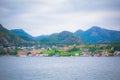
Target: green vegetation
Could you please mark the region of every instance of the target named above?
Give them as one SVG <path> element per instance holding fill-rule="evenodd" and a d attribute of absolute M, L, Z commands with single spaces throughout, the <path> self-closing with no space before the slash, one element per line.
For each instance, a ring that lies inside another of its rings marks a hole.
<path fill-rule="evenodd" d="M 32 44 L 27 43 L 25 44 L 24 45 L 24 46 L 28 46 L 30 47 L 34 46 L 36 50 L 37 49 L 42 49 L 44 47 L 49 47 L 48 49 L 44 49 L 38 54 L 48 54 L 48 56 L 79 56 L 84 54 L 82 53 L 89 52 L 91 56 L 95 56 L 94 55 L 95 52 L 100 53 L 100 56 L 102 52 L 112 53 L 112 54 L 108 54 L 109 56 L 113 56 L 113 54 L 115 51 L 120 51 L 120 43 L 116 43 L 108 44 L 107 43 L 103 44 L 94 44 L 78 45 L 70 45 L 60 46 L 62 45 L 58 46 L 58 45 L 52 48 L 52 45 L 40 45 L 40 43 L 30 43 Z M 6 47 L 0 46 L 0 55 L 17 55 L 17 51 L 20 49 L 16 46 L 10 47 Z M 27 55 L 32 54 L 32 53 L 28 51 L 29 52 L 25 54 Z M 29 50 L 29 48 L 25 48 L 25 50 Z"/>
<path fill-rule="evenodd" d="M 114 51 L 118 50 L 120 46 L 119 44 L 120 44 L 120 43 L 119 43 L 115 44 L 117 43 L 114 43 L 110 44 L 89 44 L 83 45 L 71 46 L 73 47 L 67 50 L 59 49 L 59 48 L 48 50 L 43 50 L 42 54 L 50 54 L 48 55 L 52 56 L 56 54 L 59 54 L 59 56 L 69 56 L 82 55 L 84 51 L 85 52 L 90 52 L 92 56 L 93 54 L 94 56 L 94 52 L 100 53 L 104 52 L 111 53 L 113 54 L 108 54 L 109 56 L 113 56 Z M 117 49 L 116 47 L 117 45 Z"/>
<path fill-rule="evenodd" d="M 7 53 L 7 52 L 1 45 L 0 47 L 0 55 L 6 55 Z"/>
<path fill-rule="evenodd" d="M 78 44 L 82 44 L 82 40 L 74 34 L 68 31 L 64 31 L 62 32 L 61 32 L 57 34 L 58 33 L 54 34 L 53 34 L 49 36 L 45 36 L 47 37 L 43 36 L 44 37 L 41 36 L 35 39 L 38 41 L 42 43 L 40 44 L 54 45 L 69 45 Z"/>
<path fill-rule="evenodd" d="M 27 55 L 31 54 L 31 52 L 28 52 Z"/>
<path fill-rule="evenodd" d="M 67 51 L 70 52 L 75 52 L 81 50 L 75 46 L 71 49 Z"/>
<path fill-rule="evenodd" d="M 45 50 L 44 49 L 43 54 L 49 54 L 49 56 L 51 56 L 55 54 L 55 50 Z"/>

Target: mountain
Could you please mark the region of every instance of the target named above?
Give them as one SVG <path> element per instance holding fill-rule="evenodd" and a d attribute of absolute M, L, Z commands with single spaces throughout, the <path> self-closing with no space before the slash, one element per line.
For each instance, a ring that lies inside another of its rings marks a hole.
<path fill-rule="evenodd" d="M 24 31 L 25 30 L 19 29 L 14 29 L 10 31 L 15 34 L 21 38 L 26 41 L 34 41 L 34 38 L 29 34 Z"/>
<path fill-rule="evenodd" d="M 63 31 L 59 33 L 55 33 L 50 35 L 46 37 L 44 35 L 44 39 L 43 37 L 40 39 L 38 40 L 42 43 L 46 43 L 55 44 L 82 44 L 82 40 L 78 37 L 72 33 L 68 31 Z"/>
<path fill-rule="evenodd" d="M 80 29 L 76 31 L 75 34 L 76 35 L 81 35 L 84 31 Z"/>
<path fill-rule="evenodd" d="M 71 44 L 69 45 L 76 44 L 82 44 L 83 42 L 86 43 L 107 43 L 116 42 L 120 42 L 120 31 L 108 30 L 103 28 L 97 27 L 99 26 L 94 26 L 91 28 L 85 31 L 79 30 L 78 30 L 74 33 L 67 31 L 63 31 L 59 33 L 55 33 L 50 35 L 43 35 L 36 37 L 34 37 L 24 31 L 25 30 L 20 29 L 16 29 L 10 30 L 10 31 L 5 28 L 0 24 L 0 45 L 8 46 L 11 45 L 15 45 L 20 43 L 29 42 L 27 43 L 31 42 L 40 41 L 38 42 L 45 44 L 43 43 L 48 44 Z"/>
<path fill-rule="evenodd" d="M 33 40 L 39 41 L 43 40 L 49 37 L 49 35 L 41 35 L 33 38 L 35 39 Z"/>
<path fill-rule="evenodd" d="M 83 39 L 85 41 L 83 42 L 90 43 L 103 43 L 110 42 L 108 43 L 113 42 L 120 42 L 120 31 L 109 30 L 102 28 L 101 28 L 97 26 L 93 26 L 93 27 L 85 31 L 83 31 L 79 30 L 74 33 L 75 35 Z"/>
<path fill-rule="evenodd" d="M 0 24 L 0 46 L 7 46 L 16 45 L 20 43 L 23 43 L 25 41 L 23 40 L 16 35 L 11 32 L 7 29 L 5 28 Z"/>
<path fill-rule="evenodd" d="M 59 42 L 63 44 L 66 44 L 64 43 L 69 44 L 81 44 L 82 42 L 82 40 L 78 37 L 73 34 L 73 33 L 66 31 L 64 31 L 62 32 L 57 35 L 57 38 L 58 42 Z"/>

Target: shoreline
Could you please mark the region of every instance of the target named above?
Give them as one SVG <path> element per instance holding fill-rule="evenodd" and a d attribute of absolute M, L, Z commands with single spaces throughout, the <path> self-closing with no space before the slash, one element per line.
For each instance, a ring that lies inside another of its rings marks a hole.
<path fill-rule="evenodd" d="M 38 58 L 42 57 L 40 58 L 45 57 L 100 57 L 98 58 L 103 57 L 120 57 L 120 56 L 24 56 L 12 55 L 0 55 L 0 57 L 40 57 Z"/>

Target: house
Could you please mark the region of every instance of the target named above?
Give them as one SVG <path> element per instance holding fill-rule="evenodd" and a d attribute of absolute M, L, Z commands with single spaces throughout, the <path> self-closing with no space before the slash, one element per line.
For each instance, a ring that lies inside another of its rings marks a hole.
<path fill-rule="evenodd" d="M 114 54 L 114 56 L 120 56 L 120 51 L 115 51 Z"/>
<path fill-rule="evenodd" d="M 15 48 L 13 47 L 7 47 L 7 51 L 11 52 L 15 50 Z"/>
<path fill-rule="evenodd" d="M 91 53 L 89 52 L 83 52 L 83 56 L 87 57 L 91 56 Z"/>
<path fill-rule="evenodd" d="M 97 52 L 92 53 L 94 54 L 94 57 L 100 57 L 101 55 L 101 53 Z"/>
<path fill-rule="evenodd" d="M 102 51 L 101 56 L 109 56 L 109 53 L 107 52 L 103 52 Z"/>
<path fill-rule="evenodd" d="M 69 48 L 67 47 L 63 47 L 63 50 L 69 50 Z"/>

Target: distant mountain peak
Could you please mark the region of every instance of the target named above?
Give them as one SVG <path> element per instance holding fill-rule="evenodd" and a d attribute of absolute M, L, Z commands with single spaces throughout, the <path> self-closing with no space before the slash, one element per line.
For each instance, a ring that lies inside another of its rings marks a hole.
<path fill-rule="evenodd" d="M 62 33 L 73 33 L 69 31 L 61 31 L 63 32 L 59 32 Z"/>
<path fill-rule="evenodd" d="M 94 26 L 87 30 L 88 31 L 97 31 L 103 28 L 100 27 L 98 26 Z"/>
<path fill-rule="evenodd" d="M 91 27 L 91 28 L 87 30 L 82 33 L 78 32 L 76 32 L 74 33 L 85 41 L 85 42 L 90 43 L 98 43 L 107 42 L 105 41 L 110 42 L 120 42 L 120 38 L 119 34 L 120 36 L 120 31 L 117 31 L 105 29 L 98 26 L 95 26 Z"/>
<path fill-rule="evenodd" d="M 73 33 L 76 34 L 77 36 L 82 34 L 83 32 L 84 34 L 84 31 L 80 29 L 75 32 Z"/>
<path fill-rule="evenodd" d="M 0 29 L 2 27 L 1 23 L 0 25 Z"/>
<path fill-rule="evenodd" d="M 98 26 L 93 26 L 90 28 L 100 28 L 98 29 L 102 28 Z"/>
<path fill-rule="evenodd" d="M 81 33 L 85 31 L 82 30 L 80 29 L 75 32 L 75 33 L 78 32 L 76 33 Z"/>
<path fill-rule="evenodd" d="M 82 29 L 80 29 L 76 31 L 80 31 L 83 32 L 83 30 Z"/>
<path fill-rule="evenodd" d="M 0 30 L 2 30 L 7 29 L 3 27 L 1 23 L 0 26 Z"/>
<path fill-rule="evenodd" d="M 72 35 L 74 33 L 67 31 L 63 31 L 58 34 L 60 36 L 65 36 Z"/>
<path fill-rule="evenodd" d="M 13 29 L 10 31 L 23 39 L 23 40 L 30 41 L 34 41 L 33 37 L 22 29 Z"/>
<path fill-rule="evenodd" d="M 26 32 L 22 29 L 12 29 L 11 31 L 23 32 Z"/>

